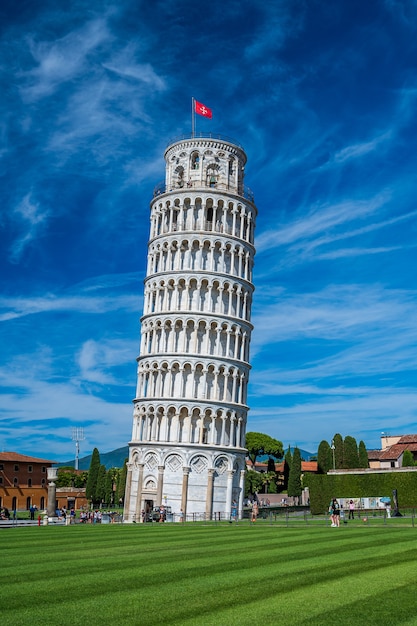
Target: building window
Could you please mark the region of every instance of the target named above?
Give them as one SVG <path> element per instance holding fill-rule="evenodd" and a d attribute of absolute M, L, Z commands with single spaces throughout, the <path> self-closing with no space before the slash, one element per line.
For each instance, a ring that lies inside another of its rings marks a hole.
<path fill-rule="evenodd" d="M 32 480 L 30 477 L 28 480 L 28 487 L 32 487 Z"/>
<path fill-rule="evenodd" d="M 18 485 L 18 479 L 16 476 L 13 481 L 15 487 L 16 486 Z"/>
<path fill-rule="evenodd" d="M 0 464 L 0 471 L 3 471 L 4 469 L 4 465 L 2 464 Z"/>
<path fill-rule="evenodd" d="M 14 465 L 14 470 L 15 472 L 19 471 L 19 465 L 17 464 Z"/>
<path fill-rule="evenodd" d="M 46 467 L 44 466 L 42 466 L 42 470 L 41 468 L 42 473 L 46 473 Z"/>
<path fill-rule="evenodd" d="M 42 478 L 41 481 L 41 486 L 44 487 L 45 487 L 45 484 L 46 482 L 44 478 Z"/>
<path fill-rule="evenodd" d="M 34 466 L 30 465 L 28 467 L 28 472 L 31 473 L 33 472 L 33 467 Z"/>
<path fill-rule="evenodd" d="M 0 485 L 4 484 L 3 483 L 3 477 L 0 477 Z"/>

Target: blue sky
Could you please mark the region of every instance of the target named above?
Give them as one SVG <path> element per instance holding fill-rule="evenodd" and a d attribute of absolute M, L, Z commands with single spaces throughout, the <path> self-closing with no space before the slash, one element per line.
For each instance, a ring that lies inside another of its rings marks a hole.
<path fill-rule="evenodd" d="M 127 444 L 131 436 L 132 414 L 149 222 L 149 204 L 154 186 L 164 178 L 163 151 L 171 139 L 191 131 L 191 97 L 211 107 L 214 119 L 197 118 L 197 131 L 224 134 L 243 144 L 248 157 L 245 183 L 253 190 L 258 210 L 256 267 L 248 430 L 260 431 L 312 452 L 337 432 L 364 440 L 368 448 L 380 447 L 380 433 L 403 434 L 417 432 L 417 254 L 417 116 L 417 0 L 313 0 L 237 1 L 201 3 L 187 0 L 96 2 L 40 2 L 3 3 L 0 12 L 0 121 L 0 227 L 1 281 L 0 336 L 1 449 L 61 460 L 73 459 L 72 427 L 85 428 L 79 456 L 88 455 L 95 446 L 103 453 Z"/>

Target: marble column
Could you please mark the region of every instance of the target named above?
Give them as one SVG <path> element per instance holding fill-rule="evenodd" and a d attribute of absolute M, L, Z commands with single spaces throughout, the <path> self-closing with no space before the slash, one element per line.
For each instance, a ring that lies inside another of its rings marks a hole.
<path fill-rule="evenodd" d="M 55 481 L 57 477 L 57 468 L 49 467 L 47 469 L 48 491 L 47 513 L 48 517 L 56 517 L 56 485 Z"/>
<path fill-rule="evenodd" d="M 214 483 L 214 475 L 215 469 L 208 469 L 208 477 L 206 497 L 206 520 L 210 520 L 212 516 L 213 489 Z"/>
<path fill-rule="evenodd" d="M 135 521 L 138 523 L 142 521 L 142 517 L 141 513 L 142 507 L 142 495 L 143 479 L 143 475 L 144 463 L 140 463 L 138 466 L 138 473 L 137 494 L 135 512 Z"/>
<path fill-rule="evenodd" d="M 227 473 L 227 483 L 225 509 L 225 514 L 227 519 L 230 517 L 231 513 L 232 496 L 233 486 L 233 482 L 234 470 L 228 470 Z"/>
<path fill-rule="evenodd" d="M 190 467 L 183 467 L 183 477 L 182 488 L 181 507 L 184 516 L 184 520 L 186 520 L 187 508 L 188 483 L 189 475 L 190 471 Z"/>
<path fill-rule="evenodd" d="M 129 463 L 127 465 L 126 487 L 125 491 L 124 514 L 123 512 L 124 521 L 131 521 L 130 519 L 129 510 L 131 494 L 132 472 L 133 468 L 133 464 Z"/>
<path fill-rule="evenodd" d="M 160 506 L 163 504 L 162 501 L 163 488 L 164 470 L 164 466 L 158 466 L 158 476 L 157 491 L 156 506 Z"/>

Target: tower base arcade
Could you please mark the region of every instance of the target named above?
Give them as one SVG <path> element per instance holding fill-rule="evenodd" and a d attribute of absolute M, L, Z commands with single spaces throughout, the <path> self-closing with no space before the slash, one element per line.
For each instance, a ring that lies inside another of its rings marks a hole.
<path fill-rule="evenodd" d="M 130 450 L 126 486 L 126 499 L 124 515 L 125 522 L 140 522 L 143 518 L 143 512 L 147 513 L 157 506 L 170 507 L 176 521 L 191 519 L 204 519 L 227 518 L 231 515 L 232 502 L 236 501 L 239 511 L 243 509 L 245 462 L 245 449 L 231 451 L 229 447 L 215 449 L 202 445 L 185 446 L 150 444 L 137 446 L 130 444 Z"/>

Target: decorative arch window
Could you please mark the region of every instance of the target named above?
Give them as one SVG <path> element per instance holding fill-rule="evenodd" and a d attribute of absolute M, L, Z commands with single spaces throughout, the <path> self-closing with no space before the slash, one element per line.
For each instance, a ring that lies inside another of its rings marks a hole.
<path fill-rule="evenodd" d="M 200 157 L 198 152 L 193 152 L 191 156 L 191 169 L 195 170 L 199 169 L 200 165 Z"/>
<path fill-rule="evenodd" d="M 184 185 L 184 169 L 182 166 L 178 166 L 175 171 L 176 179 L 176 185 L 180 188 L 182 188 Z"/>
<path fill-rule="evenodd" d="M 208 166 L 207 171 L 207 185 L 213 188 L 217 186 L 218 178 L 218 174 L 217 167 L 214 165 L 210 166 Z"/>

